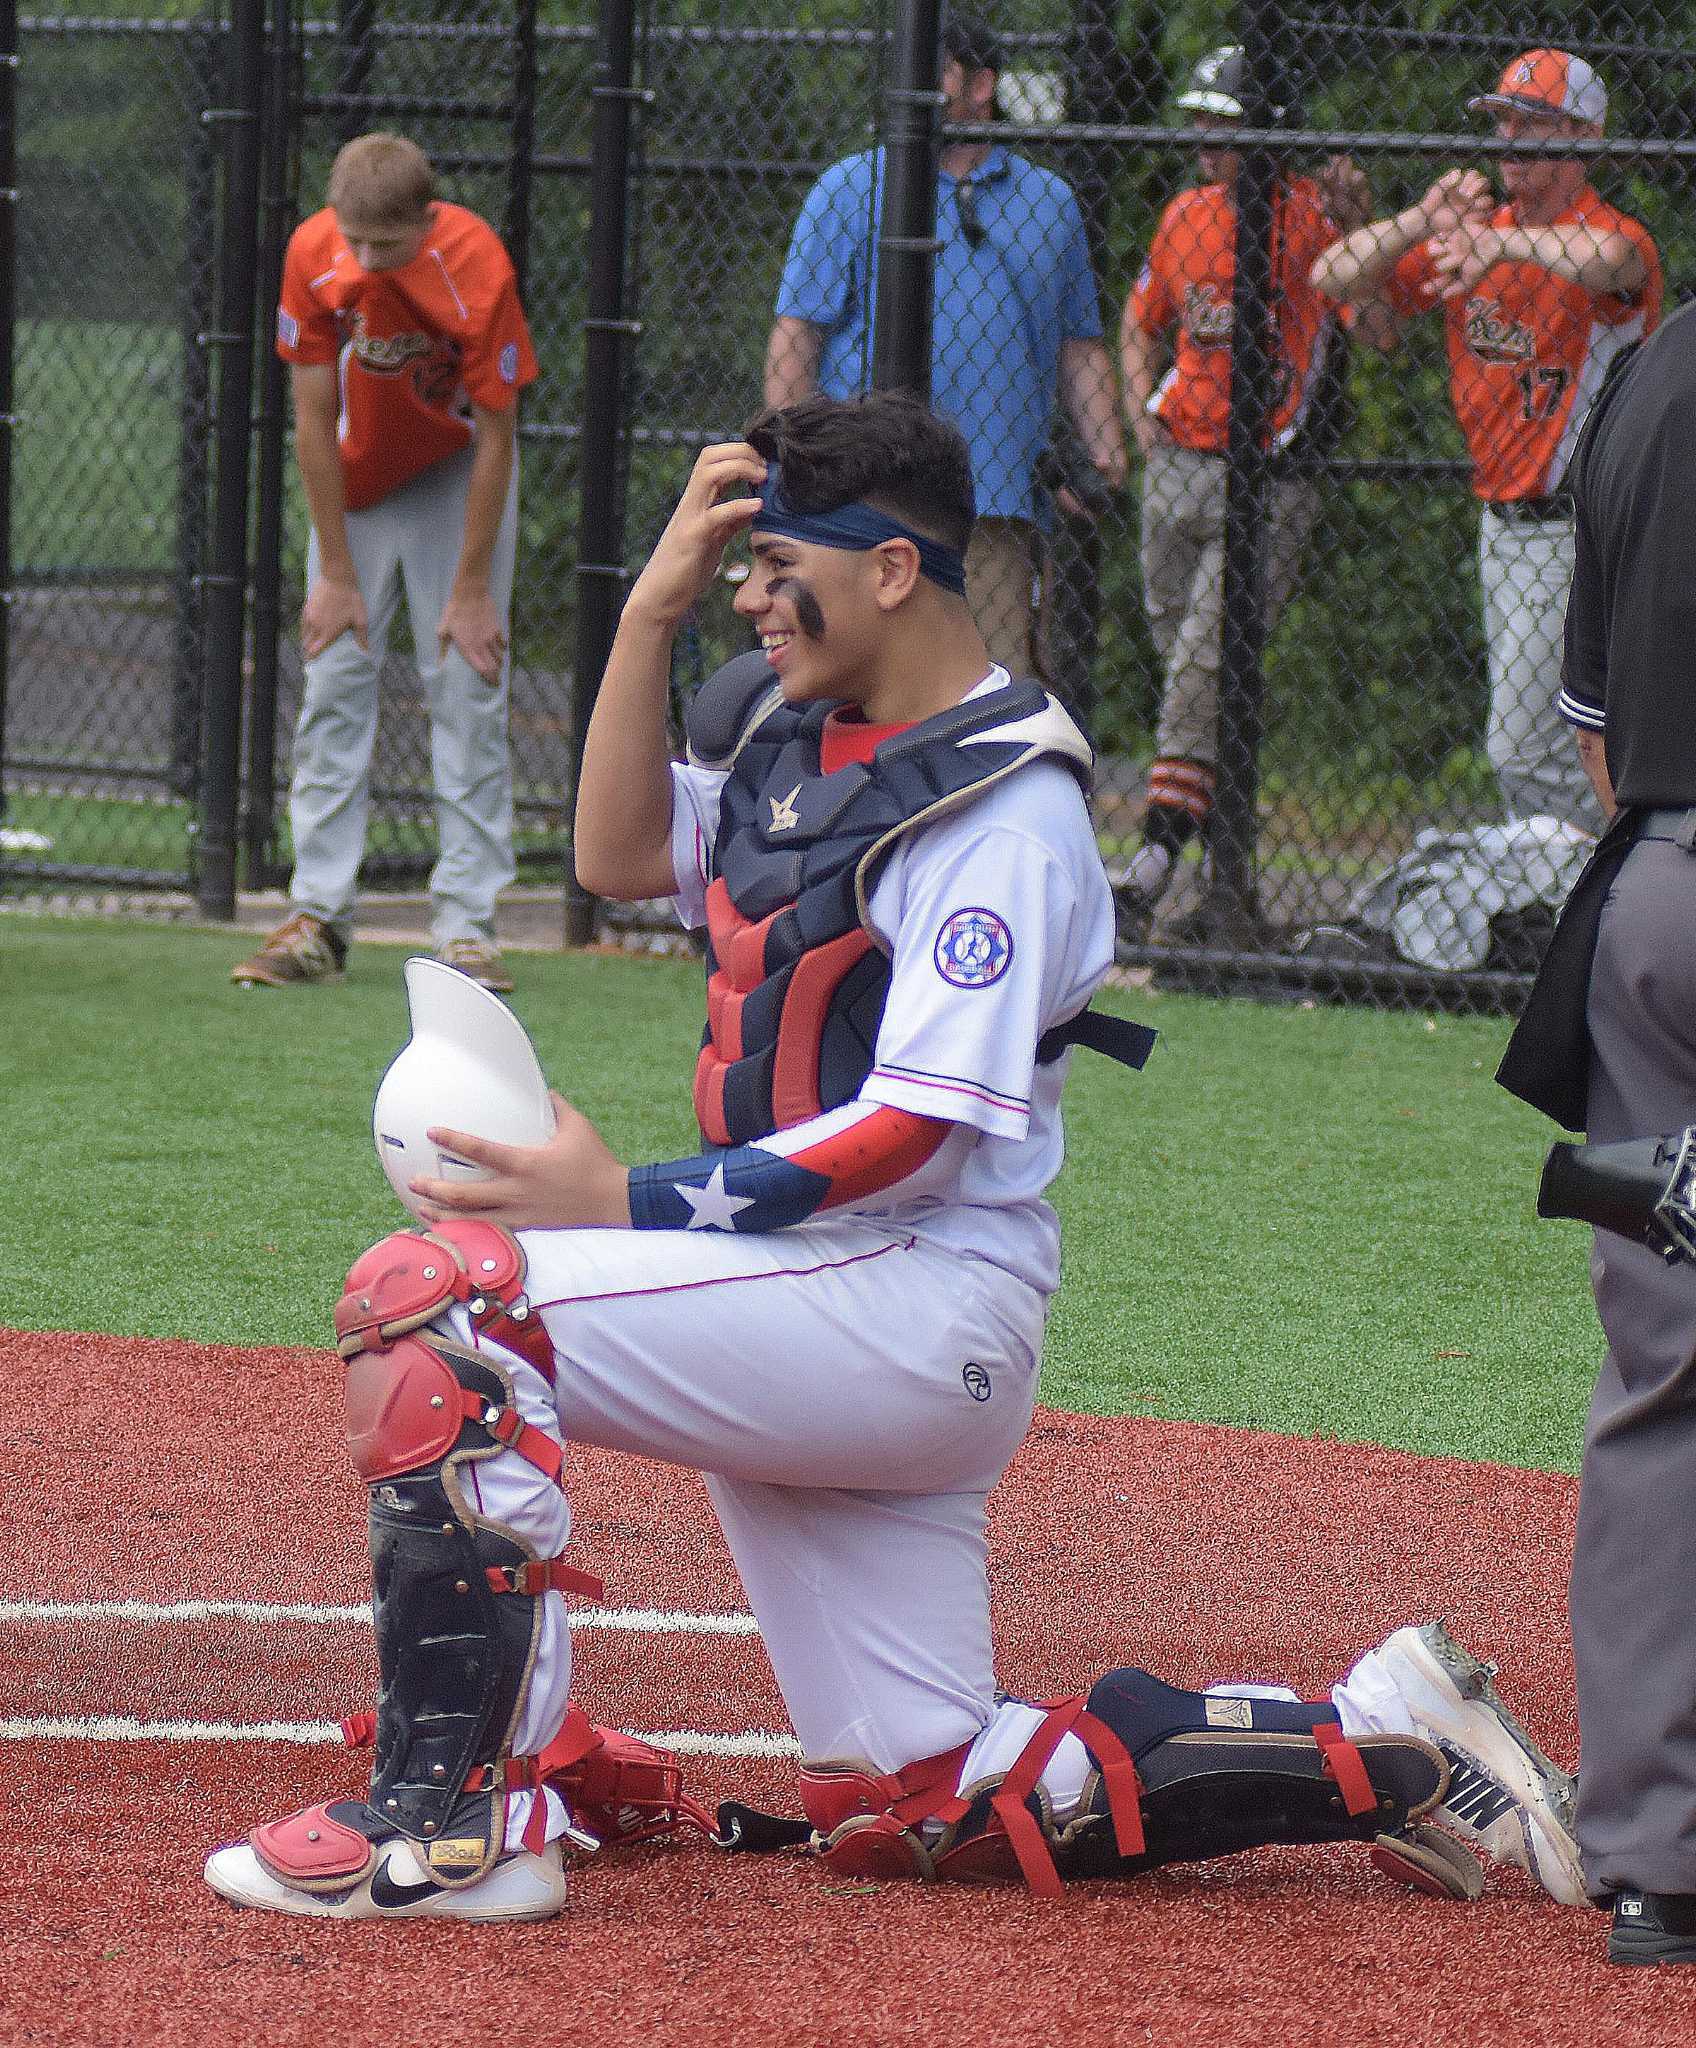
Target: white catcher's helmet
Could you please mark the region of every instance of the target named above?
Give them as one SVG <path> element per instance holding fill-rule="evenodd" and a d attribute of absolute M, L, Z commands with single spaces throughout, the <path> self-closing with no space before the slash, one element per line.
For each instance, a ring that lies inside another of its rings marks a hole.
<path fill-rule="evenodd" d="M 413 1035 L 383 1076 L 374 1103 L 373 1130 L 379 1161 L 398 1199 L 416 1216 L 419 1202 L 407 1183 L 421 1174 L 446 1179 L 478 1179 L 485 1170 L 430 1143 L 426 1129 L 443 1125 L 503 1143 L 528 1146 L 545 1143 L 555 1132 L 556 1119 L 536 1053 L 521 1023 L 505 1003 L 458 970 L 426 957 L 413 957 L 404 968 Z"/>

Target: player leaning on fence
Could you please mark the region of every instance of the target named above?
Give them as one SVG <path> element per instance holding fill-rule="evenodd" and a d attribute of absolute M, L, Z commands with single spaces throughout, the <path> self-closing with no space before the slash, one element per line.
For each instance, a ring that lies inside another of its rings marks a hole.
<path fill-rule="evenodd" d="M 1324 1700 L 1186 1692 L 1130 1667 L 1044 1706 L 998 1693 L 990 1637 L 986 1497 L 1029 1426 L 1060 1233 L 1043 1193 L 1062 1162 L 1060 1094 L 1073 1035 L 1101 1043 L 1113 1020 L 1080 1018 L 1113 958 L 1112 908 L 1086 805 L 1090 750 L 1056 701 L 991 661 L 964 597 L 973 487 L 963 439 L 912 401 L 883 393 L 856 403 L 816 399 L 762 417 L 745 441 L 708 447 L 624 610 L 586 741 L 577 812 L 578 871 L 600 895 L 667 898 L 709 937 L 708 1032 L 694 1072 L 699 1153 L 629 1169 L 563 1100 L 555 1139 L 537 1148 L 444 1137 L 492 1178 L 413 1181 L 433 1229 L 392 1234 L 356 1264 L 338 1309 L 353 1460 L 369 1485 L 380 1681 L 370 1794 L 295 1813 L 212 1855 L 207 1880 L 236 1902 L 326 1917 L 544 1918 L 564 1904 L 563 1841 L 604 1825 L 607 1739 L 572 1707 L 564 1448 L 569 1439 L 703 1470 L 802 1750 L 799 1835 L 848 1876 L 1026 1880 L 1038 1890 L 1273 1841 L 1361 1840 L 1411 1882 L 1469 1896 L 1478 1864 L 1421 1819 L 1431 1813 L 1572 1896 L 1565 1780 L 1514 1732 L 1480 1668 L 1437 1629 L 1399 1631 Z M 761 642 L 706 683 L 688 711 L 689 760 L 671 760 L 667 717 L 673 638 L 742 533 L 753 558 L 735 605 Z"/>
<path fill-rule="evenodd" d="M 1312 274 L 1320 289 L 1347 301 L 1382 292 L 1402 319 L 1439 306 L 1445 315 L 1453 407 L 1467 443 L 1481 512 L 1479 555 L 1490 685 L 1487 751 L 1510 819 L 1544 815 L 1593 832 L 1604 820 L 1558 710 L 1563 622 L 1572 572 L 1574 537 L 1566 470 L 1580 429 L 1614 358 L 1657 324 L 1662 292 L 1660 261 L 1647 229 L 1598 197 L 1583 159 L 1528 155 L 1501 159 L 1502 204 L 1477 169 L 1447 170 L 1413 206 L 1360 228 L 1319 257 Z M 1491 113 L 1504 140 L 1599 139 L 1607 113 L 1607 91 L 1590 64 L 1563 52 L 1539 48 L 1510 62 L 1496 89 L 1468 101 L 1469 110 Z"/>
<path fill-rule="evenodd" d="M 495 231 L 469 209 L 439 200 L 426 156 L 406 138 L 377 132 L 348 143 L 332 165 L 327 206 L 299 225 L 288 246 L 277 325 L 277 351 L 292 367 L 296 452 L 312 524 L 301 638 L 306 667 L 289 799 L 294 852 L 290 917 L 232 977 L 248 985 L 323 981 L 345 961 L 365 834 L 384 647 L 403 588 L 429 721 L 439 855 L 429 882 L 437 954 L 497 991 L 512 987 L 495 944 L 495 898 L 514 876 L 512 784 L 507 734 L 508 638 L 517 531 L 516 404 L 537 369 L 511 263 Z"/>

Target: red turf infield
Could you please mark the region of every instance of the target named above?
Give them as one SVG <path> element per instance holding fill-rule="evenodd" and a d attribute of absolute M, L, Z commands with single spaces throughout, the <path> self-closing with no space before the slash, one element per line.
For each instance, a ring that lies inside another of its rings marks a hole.
<path fill-rule="evenodd" d="M 815 1870 L 692 1846 L 604 1855 L 579 1871 L 568 1917 L 536 1929 L 340 1928 L 233 1912 L 200 1887 L 204 1848 L 299 1800 L 352 1788 L 359 1766 L 336 1752 L 290 1745 L 12 1740 L 7 1747 L 14 1880 L 0 1915 L 0 2040 L 85 2046 L 119 2041 L 378 2044 L 577 2041 L 1165 2043 L 1672 2044 L 1696 2039 L 1696 1973 L 1621 1973 L 1603 1963 L 1601 1916 L 1553 1907 L 1514 1873 L 1492 1873 L 1483 1902 L 1463 1908 L 1399 1892 L 1351 1853 L 1274 1851 L 1040 1902 L 1015 1894 L 833 1884 Z M 1471 1646 L 1502 1661 L 1505 1683 L 1542 1741 L 1568 1761 L 1575 1747 L 1562 1598 L 1575 1486 L 1551 1476 L 1190 1425 L 1086 1419 L 1047 1411 L 996 1499 L 995 1560 L 1003 1677 L 1019 1689 L 1059 1690 L 1130 1659 L 1184 1681 L 1251 1675 L 1322 1687 L 1363 1647 L 1403 1621 L 1442 1613 Z M 31 1483 L 8 1489 L 5 1600 L 229 1599 L 354 1604 L 364 1597 L 360 1492 L 341 1463 L 335 1362 L 321 1353 L 240 1353 L 92 1336 L 13 1336 L 15 1466 Z M 11 1622 L 0 1715 L 309 1721 L 362 1702 L 371 1647 L 359 1625 L 125 1624 Z M 735 1610 L 741 1596 L 694 1476 L 585 1453 L 572 1459 L 581 1540 L 614 1605 Z M 757 1640 L 590 1633 L 579 1638 L 580 1695 L 596 1714 L 632 1726 L 778 1730 L 782 1714 Z M 783 1765 L 695 1765 L 692 1789 L 784 1801 Z"/>

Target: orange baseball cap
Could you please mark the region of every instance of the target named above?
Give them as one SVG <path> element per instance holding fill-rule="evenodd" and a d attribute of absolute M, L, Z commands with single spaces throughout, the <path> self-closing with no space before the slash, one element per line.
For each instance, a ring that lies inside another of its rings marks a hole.
<path fill-rule="evenodd" d="M 1508 65 L 1495 91 L 1468 100 L 1468 111 L 1505 111 L 1559 115 L 1599 126 L 1605 122 L 1608 102 L 1606 89 L 1593 67 L 1581 58 L 1551 49 L 1538 49 L 1523 54 Z"/>

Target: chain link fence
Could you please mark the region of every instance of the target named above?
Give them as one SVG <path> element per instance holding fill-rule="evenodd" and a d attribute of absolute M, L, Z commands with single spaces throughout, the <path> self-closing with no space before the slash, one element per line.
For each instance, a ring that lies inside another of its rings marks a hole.
<path fill-rule="evenodd" d="M 1556 699 L 1572 524 L 1561 482 L 1574 437 L 1610 363 L 1678 300 L 1689 262 L 1689 9 L 1620 6 L 1561 21 L 1507 7 L 1251 6 L 1092 14 L 1023 6 L 954 20 L 944 42 L 931 390 L 971 441 L 981 504 L 969 591 L 992 654 L 1043 674 L 1089 729 L 1101 759 L 1095 814 L 1118 895 L 1124 953 L 1174 986 L 1347 994 L 1379 1002 L 1515 1004 L 1601 818 Z M 679 359 L 673 323 L 639 343 L 631 421 L 641 443 L 734 430 L 751 406 L 817 387 L 841 396 L 869 382 L 882 192 L 876 67 L 862 99 L 846 66 L 829 95 L 783 83 L 760 98 L 770 162 L 723 187 L 642 188 L 646 268 L 716 295 L 724 249 L 741 265 L 737 320 L 709 356 Z M 706 601 L 678 663 L 682 687 L 743 644 L 725 598 Z M 697 39 L 695 90 L 656 94 L 648 136 L 733 85 L 728 64 Z M 658 475 L 656 518 L 681 480 L 688 449 L 633 474 Z M 632 520 L 630 562 L 652 537 Z"/>
<path fill-rule="evenodd" d="M 8 889 L 46 885 L 71 868 L 85 885 L 187 884 L 195 813 L 200 656 L 197 575 L 203 552 L 212 258 L 213 136 L 204 116 L 217 96 L 213 25 L 63 16 L 22 20 L 16 99 L 16 230 L 11 332 L 10 508 L 3 741 L 5 807 L 0 872 Z"/>
<path fill-rule="evenodd" d="M 971 564 L 971 596 L 997 657 L 1044 673 L 1098 747 L 1097 824 L 1119 899 L 1124 956 L 1175 985 L 1501 1005 L 1516 1002 L 1597 818 L 1554 701 L 1571 527 L 1560 478 L 1607 363 L 1683 297 L 1691 265 L 1693 5 L 1667 0 L 1524 12 L 1499 0 L 1447 5 L 1020 0 L 948 25 L 941 74 L 932 386 L 972 441 L 984 521 Z M 589 10 L 342 2 L 274 18 L 260 296 L 272 295 L 281 236 L 320 200 L 331 154 L 348 133 L 391 125 L 425 145 L 451 194 L 503 228 L 519 262 L 543 376 L 526 396 L 512 735 L 530 874 L 558 874 L 595 645 L 705 440 L 735 433 L 765 398 L 868 381 L 894 11 L 817 0 L 801 22 L 745 0 L 637 6 L 617 106 L 624 157 L 608 167 Z M 4 723 L 5 889 L 39 886 L 40 837 L 97 870 L 188 871 L 195 819 L 208 376 L 212 161 L 201 111 L 216 102 L 217 19 L 23 26 L 10 671 Z M 278 373 L 260 360 L 242 859 L 250 886 L 287 871 L 286 780 L 305 536 Z M 387 671 L 370 874 L 421 872 L 432 850 L 426 724 L 403 646 Z M 675 653 L 678 699 L 747 641 L 726 583 L 700 604 Z M 617 200 L 616 265 L 595 285 L 595 213 Z"/>

